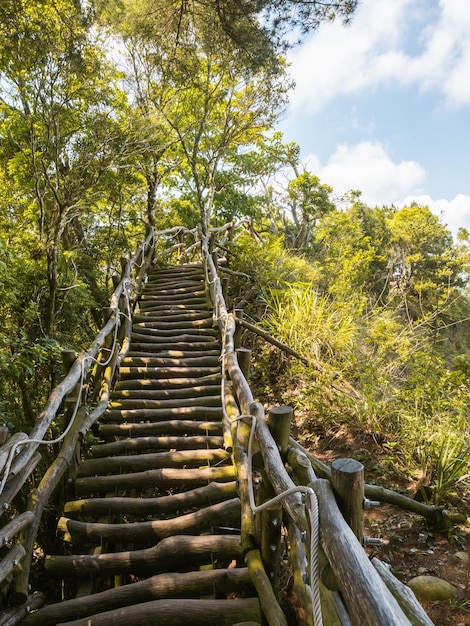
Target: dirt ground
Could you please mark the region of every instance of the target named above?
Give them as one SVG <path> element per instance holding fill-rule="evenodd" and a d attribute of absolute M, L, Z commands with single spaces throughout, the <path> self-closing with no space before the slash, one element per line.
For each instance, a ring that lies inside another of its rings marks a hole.
<path fill-rule="evenodd" d="M 436 576 L 454 585 L 457 590 L 457 598 L 451 601 L 431 602 L 423 603 L 423 607 L 436 626 L 470 626 L 470 493 L 467 489 L 452 497 L 452 503 L 446 503 L 453 522 L 452 530 L 440 533 L 428 527 L 422 517 L 388 504 L 365 511 L 365 536 L 383 540 L 379 545 L 370 545 L 366 549 L 369 554 L 389 564 L 394 575 L 405 584 L 415 576 L 424 575 Z M 312 454 L 328 464 L 338 457 L 355 457 L 365 465 L 365 482 L 378 484 L 391 489 L 397 488 L 410 497 L 415 496 L 417 484 L 403 484 L 403 478 L 395 477 L 391 465 L 387 465 L 385 452 L 375 439 L 366 434 L 336 433 L 331 437 L 311 438 L 305 445 Z M 298 440 L 302 441 L 302 434 L 298 433 Z"/>

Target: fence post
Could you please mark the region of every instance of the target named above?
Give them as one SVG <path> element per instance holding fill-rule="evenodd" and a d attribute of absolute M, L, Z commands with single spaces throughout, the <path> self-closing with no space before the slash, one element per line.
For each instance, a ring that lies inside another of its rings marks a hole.
<path fill-rule="evenodd" d="M 252 351 L 246 348 L 237 348 L 236 353 L 239 366 L 244 376 L 247 381 L 249 380 L 250 374 L 251 357 Z"/>
<path fill-rule="evenodd" d="M 244 313 L 243 309 L 239 308 L 233 309 L 233 313 L 235 320 L 236 324 L 236 328 L 234 334 L 234 345 L 235 349 L 241 347 L 241 336 L 243 330 L 241 326 L 237 321 L 243 319 Z"/>
<path fill-rule="evenodd" d="M 364 533 L 363 513 L 364 493 L 364 466 L 358 461 L 354 459 L 343 458 L 341 459 L 336 459 L 332 464 L 331 484 L 341 512 L 344 518 L 360 542 L 363 543 Z"/>
<path fill-rule="evenodd" d="M 283 510 L 280 504 L 260 512 L 256 521 L 258 528 L 258 536 L 260 543 L 262 559 L 276 595 L 279 595 L 279 576 L 281 545 L 282 515 Z M 291 422 L 293 415 L 292 407 L 283 405 L 278 407 L 274 407 L 269 410 L 266 421 L 274 440 L 278 447 L 283 460 L 287 452 L 289 440 Z M 264 470 L 261 471 L 262 480 L 258 495 L 260 503 L 268 500 L 276 495 Z"/>

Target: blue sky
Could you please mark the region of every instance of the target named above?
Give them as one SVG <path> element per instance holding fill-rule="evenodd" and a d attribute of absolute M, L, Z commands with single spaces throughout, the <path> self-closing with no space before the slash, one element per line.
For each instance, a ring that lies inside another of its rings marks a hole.
<path fill-rule="evenodd" d="M 350 189 L 361 189 L 363 201 L 372 206 L 391 205 L 402 206 L 414 201 L 429 206 L 455 234 L 461 225 L 470 230 L 470 0 L 361 0 L 351 25 L 345 27 L 339 21 L 324 24 L 298 48 L 289 54 L 290 73 L 297 84 L 290 98 L 289 111 L 280 126 L 286 141 L 296 141 L 300 146 L 304 165 L 339 195 Z"/>

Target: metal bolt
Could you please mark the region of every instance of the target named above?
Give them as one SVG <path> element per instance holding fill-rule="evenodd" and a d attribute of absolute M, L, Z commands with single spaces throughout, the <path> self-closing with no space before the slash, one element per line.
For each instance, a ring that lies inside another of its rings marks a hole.
<path fill-rule="evenodd" d="M 279 523 L 279 522 L 278 518 L 273 518 L 271 521 L 272 525 L 275 527 L 277 527 Z"/>
<path fill-rule="evenodd" d="M 271 553 L 272 552 L 274 553 L 276 550 L 276 545 L 272 544 L 270 546 Z"/>
<path fill-rule="evenodd" d="M 302 493 L 301 496 L 301 500 L 304 505 L 306 502 L 307 496 L 306 498 L 306 493 Z"/>
<path fill-rule="evenodd" d="M 377 507 L 381 505 L 380 501 L 370 500 L 368 498 L 364 498 L 363 506 L 365 510 L 371 509 L 372 508 Z"/>
<path fill-rule="evenodd" d="M 4 501 L 3 505 L 2 505 L 4 510 L 8 510 L 9 508 L 9 503 L 5 502 Z"/>
<path fill-rule="evenodd" d="M 305 572 L 302 576 L 302 581 L 303 579 L 304 584 L 308 585 L 310 581 L 310 578 L 309 574 Z"/>
<path fill-rule="evenodd" d="M 383 542 L 384 541 L 380 538 L 375 538 L 364 536 L 363 539 L 363 544 L 366 545 L 381 545 Z"/>
<path fill-rule="evenodd" d="M 14 559 L 13 562 L 13 567 L 17 567 L 19 562 L 18 559 Z"/>
<path fill-rule="evenodd" d="M 269 578 L 272 579 L 274 578 L 274 572 L 270 571 L 272 572 L 269 572 Z"/>
<path fill-rule="evenodd" d="M 301 541 L 304 543 L 306 543 L 307 537 L 307 532 L 305 531 L 301 531 Z"/>

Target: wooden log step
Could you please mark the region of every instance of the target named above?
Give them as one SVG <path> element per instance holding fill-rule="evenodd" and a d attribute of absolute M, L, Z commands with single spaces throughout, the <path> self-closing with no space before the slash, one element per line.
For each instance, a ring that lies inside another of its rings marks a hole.
<path fill-rule="evenodd" d="M 78 477 L 136 472 L 140 472 L 153 469 L 183 467 L 198 467 L 202 465 L 219 464 L 230 459 L 230 454 L 221 448 L 207 450 L 203 449 L 147 453 L 123 456 L 121 455 L 98 458 L 87 459 L 81 462 L 78 469 Z"/>
<path fill-rule="evenodd" d="M 202 262 L 195 261 L 177 265 L 166 265 L 158 266 L 154 265 L 150 267 L 149 274 L 152 276 L 164 276 L 173 274 L 181 276 L 181 275 L 186 276 L 192 273 L 199 273 L 202 277 L 203 273 L 203 267 Z"/>
<path fill-rule="evenodd" d="M 71 518 L 82 516 L 113 515 L 113 514 L 137 516 L 168 514 L 187 510 L 194 507 L 206 506 L 230 499 L 237 495 L 237 481 L 223 483 L 213 482 L 201 487 L 167 496 L 163 496 L 148 498 L 118 497 L 80 499 L 67 502 L 64 507 L 64 516 Z"/>
<path fill-rule="evenodd" d="M 248 568 L 232 568 L 230 569 L 216 569 L 197 572 L 171 573 L 159 574 L 145 580 L 111 589 L 80 598 L 76 598 L 47 606 L 27 616 L 22 623 L 26 626 L 49 626 L 56 623 L 85 617 L 101 612 L 139 604 L 153 600 L 166 598 L 191 597 L 196 598 L 213 594 L 226 594 L 230 592 L 246 597 L 254 593 L 249 574 Z"/>
<path fill-rule="evenodd" d="M 129 366 L 119 368 L 119 373 L 121 381 L 128 380 L 163 380 L 167 378 L 196 378 L 204 376 L 209 376 L 220 375 L 220 365 L 203 365 L 200 367 L 196 364 L 188 365 L 184 362 L 173 359 L 171 365 L 139 366 L 137 360 L 136 365 L 132 365 L 133 361 L 129 361 Z M 210 357 L 211 362 L 215 361 L 214 357 Z M 142 359 L 141 355 L 135 359 Z M 217 359 L 218 364 L 220 359 Z"/>
<path fill-rule="evenodd" d="M 56 626 L 110 626 L 147 626 L 152 623 L 161 626 L 206 626 L 214 624 L 218 626 L 230 626 L 243 623 L 252 625 L 261 623 L 261 610 L 258 598 L 238 598 L 229 600 L 187 599 L 168 599 L 156 600 L 129 607 L 122 608 L 94 615 L 70 622 L 60 624 Z"/>
<path fill-rule="evenodd" d="M 190 398 L 194 396 L 212 396 L 220 392 L 220 385 L 196 385 L 193 387 L 179 387 L 175 389 L 150 389 L 142 387 L 138 389 L 119 389 L 112 392 L 111 397 L 112 400 L 125 399 L 167 399 L 176 398 L 183 399 Z"/>
<path fill-rule="evenodd" d="M 76 495 L 81 495 L 139 488 L 142 489 L 158 487 L 163 488 L 170 486 L 174 488 L 192 488 L 205 485 L 212 481 L 225 482 L 232 482 L 236 477 L 235 467 L 231 466 L 191 469 L 175 469 L 171 468 L 151 470 L 126 474 L 106 476 L 77 478 L 74 482 Z"/>
<path fill-rule="evenodd" d="M 221 350 L 201 350 L 192 352 L 188 351 L 168 350 L 155 349 L 155 347 L 148 347 L 148 349 L 142 350 L 133 349 L 128 351 L 127 355 L 129 359 L 138 358 L 148 358 L 177 359 L 175 365 L 185 365 L 188 359 L 199 358 L 201 366 L 206 363 L 205 359 L 213 359 L 208 363 L 213 364 L 220 359 Z"/>
<path fill-rule="evenodd" d="M 203 280 L 197 281 L 182 281 L 172 286 L 168 283 L 164 284 L 160 287 L 147 283 L 143 292 L 140 298 L 146 300 L 161 296 L 170 297 L 181 295 L 184 296 L 188 294 L 193 294 L 199 292 L 205 294 Z"/>
<path fill-rule="evenodd" d="M 179 312 L 183 310 L 191 311 L 206 310 L 208 309 L 206 298 L 198 297 L 196 298 L 188 299 L 183 302 L 179 299 L 175 299 L 174 302 L 163 302 L 159 301 L 149 302 L 139 302 L 139 308 L 141 312 L 146 312 L 151 313 L 154 311 L 163 311 L 169 314 L 172 312 Z"/>
<path fill-rule="evenodd" d="M 172 364 L 168 367 L 163 365 L 152 367 L 136 365 L 132 366 L 133 361 L 130 361 L 129 366 L 119 368 L 120 381 L 137 380 L 141 381 L 152 380 L 165 380 L 168 378 L 197 378 L 207 376 L 215 376 L 220 375 L 220 366 L 218 365 L 188 366 L 181 362 L 173 359 Z M 134 357 L 140 359 L 143 357 Z M 212 361 L 216 360 L 211 357 Z"/>
<path fill-rule="evenodd" d="M 192 273 L 198 273 L 203 277 L 203 266 L 201 262 L 191 262 L 178 265 L 174 265 L 152 266 L 149 272 L 150 276 L 165 276 L 170 274 L 180 275 L 182 274 L 186 276 Z"/>
<path fill-rule="evenodd" d="M 191 313 L 199 311 L 208 311 L 209 309 L 205 298 L 198 298 L 197 301 L 178 304 L 176 303 L 171 305 L 165 304 L 157 305 L 159 304 L 141 303 L 139 306 L 140 311 L 143 312 L 151 313 L 160 311 L 166 313 L 168 318 L 173 313 L 177 314 L 186 313 Z"/>
<path fill-rule="evenodd" d="M 152 329 L 163 331 L 166 330 L 170 331 L 176 329 L 182 329 L 186 330 L 191 329 L 208 329 L 213 327 L 212 316 L 206 316 L 202 319 L 174 321 L 155 321 L 149 316 L 145 316 L 146 319 L 142 321 L 136 321 L 134 316 L 133 328 Z"/>
<path fill-rule="evenodd" d="M 211 342 L 218 341 L 219 337 L 215 330 L 208 328 L 188 332 L 183 329 L 166 330 L 161 332 L 154 329 L 134 329 L 131 334 L 131 338 L 139 341 L 174 342 L 189 342 L 193 341 L 200 342 Z"/>
<path fill-rule="evenodd" d="M 169 293 L 168 290 L 156 290 L 150 294 L 147 289 L 142 295 L 139 301 L 141 306 L 146 303 L 177 303 L 184 304 L 195 299 L 200 299 L 202 302 L 206 300 L 205 290 L 200 288 L 193 287 L 191 288 L 177 289 Z"/>
<path fill-rule="evenodd" d="M 203 350 L 206 355 L 208 351 L 214 352 L 220 354 L 220 343 L 217 341 L 201 341 L 203 340 L 187 342 L 177 340 L 169 341 L 167 339 L 163 342 L 147 339 L 144 341 L 131 341 L 131 352 L 158 353 L 165 351 L 169 354 L 179 351 L 174 349 L 179 346 L 184 347 L 184 351 L 181 351 L 181 359 L 186 354 L 197 352 Z"/>
<path fill-rule="evenodd" d="M 196 344 L 197 348 L 181 346 L 182 349 L 190 350 L 197 349 L 220 349 L 220 343 L 214 335 L 209 336 L 185 333 L 181 333 L 162 336 L 157 334 L 147 333 L 131 332 L 131 338 L 132 346 L 139 343 L 149 344 L 156 347 L 161 347 L 161 349 L 173 349 L 182 344 L 190 344 L 193 342 Z M 162 348 L 168 344 L 169 348 Z"/>
<path fill-rule="evenodd" d="M 174 312 L 170 315 L 164 313 L 142 313 L 136 312 L 133 316 L 133 322 L 135 323 L 151 321 L 153 323 L 163 321 L 161 322 L 174 323 L 204 321 L 208 321 L 209 320 L 212 325 L 212 313 L 208 310 L 190 311 L 180 311 L 177 313 Z"/>
<path fill-rule="evenodd" d="M 213 527 L 235 525 L 240 525 L 240 518 L 241 510 L 239 498 L 235 498 L 203 508 L 191 513 L 168 520 L 155 520 L 122 524 L 83 522 L 62 517 L 58 521 L 57 530 L 70 536 L 72 543 L 89 542 L 96 542 L 100 543 L 103 539 L 115 542 L 147 542 L 179 534 L 199 534 Z"/>
<path fill-rule="evenodd" d="M 110 575 L 117 573 L 137 573 L 141 574 L 162 572 L 176 570 L 184 566 L 189 567 L 211 562 L 211 555 L 216 559 L 234 559 L 241 560 L 242 552 L 240 535 L 187 535 L 170 536 L 162 539 L 155 545 L 149 548 L 111 553 L 60 556 L 52 555 L 46 557 L 44 565 L 47 572 L 55 576 L 68 576 L 81 578 L 89 576 Z"/>
<path fill-rule="evenodd" d="M 108 406 L 110 410 L 117 409 L 157 409 L 180 408 L 182 404 L 186 407 L 193 407 L 197 406 L 212 407 L 221 406 L 221 397 L 219 392 L 219 395 L 206 396 L 193 398 L 184 398 L 184 404 L 180 398 L 174 398 L 157 400 L 145 399 L 123 398 L 111 401 Z"/>
<path fill-rule="evenodd" d="M 90 455 L 94 458 L 100 458 L 132 452 L 139 452 L 149 450 L 190 450 L 216 448 L 223 448 L 223 437 L 217 436 L 200 436 L 176 436 L 140 437 L 128 438 L 108 443 L 99 444 L 91 446 L 90 451 Z"/>
<path fill-rule="evenodd" d="M 183 327 L 183 326 L 171 328 L 166 328 L 150 327 L 139 324 L 133 325 L 133 332 L 136 334 L 147 337 L 157 337 L 161 338 L 166 337 L 179 337 L 186 335 L 197 340 L 204 337 L 218 338 L 220 333 L 211 326 L 209 327 L 200 327 L 196 326 L 192 327 L 192 323 L 190 323 L 189 327 Z"/>
<path fill-rule="evenodd" d="M 153 390 L 166 389 L 183 389 L 188 387 L 192 387 L 220 385 L 221 381 L 221 373 L 216 374 L 190 378 L 186 377 L 177 378 L 155 379 L 140 379 L 120 380 L 115 383 L 115 391 L 145 389 Z"/>
<path fill-rule="evenodd" d="M 169 420 L 152 423 L 143 423 L 99 424 L 98 429 L 98 434 L 100 438 L 107 439 L 119 436 L 127 437 L 138 436 L 151 436 L 163 434 L 179 434 L 212 433 L 222 433 L 223 427 L 221 422 L 209 421 L 185 420 Z"/>
<path fill-rule="evenodd" d="M 164 284 L 160 286 L 150 285 L 147 284 L 144 291 L 140 297 L 140 301 L 158 300 L 162 298 L 170 299 L 171 298 L 175 301 L 180 298 L 185 298 L 196 294 L 199 296 L 206 294 L 203 281 L 195 281 L 193 282 L 188 282 L 184 285 L 176 285 L 169 283 Z"/>
<path fill-rule="evenodd" d="M 167 420 L 174 418 L 191 418 L 216 421 L 221 420 L 223 416 L 223 412 L 221 407 L 213 406 L 192 406 L 188 407 L 184 407 L 161 409 L 131 409 L 121 410 L 117 409 L 107 410 L 103 416 L 103 420 L 119 423 L 124 422 L 153 421 L 155 422 Z"/>
<path fill-rule="evenodd" d="M 146 355 L 148 356 L 126 356 L 122 361 L 120 372 L 125 371 L 127 367 L 141 367 L 154 368 L 158 367 L 165 368 L 170 367 L 189 368 L 215 367 L 213 366 L 219 364 L 220 352 L 217 355 L 209 356 L 168 357 L 160 356 L 161 357 Z M 185 354 L 174 350 L 174 354 Z M 166 373 L 164 376 L 167 377 Z"/>

